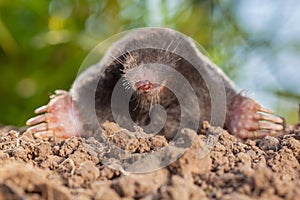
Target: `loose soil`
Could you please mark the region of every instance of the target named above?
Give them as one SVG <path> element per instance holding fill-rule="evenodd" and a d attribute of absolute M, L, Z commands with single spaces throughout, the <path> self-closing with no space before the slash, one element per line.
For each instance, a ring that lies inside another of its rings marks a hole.
<path fill-rule="evenodd" d="M 73 137 L 66 140 L 55 139 L 48 141 L 33 138 L 31 134 L 25 132 L 21 129 L 4 126 L 0 128 L 0 199 L 119 199 L 176 199 L 180 200 L 191 199 L 242 199 L 246 200 L 255 199 L 300 199 L 300 130 L 299 126 L 289 127 L 285 136 L 269 137 L 257 141 L 250 140 L 242 142 L 222 129 L 211 127 L 206 121 L 203 125 L 203 133 L 213 133 L 219 136 L 217 143 L 206 156 L 200 155 L 207 141 L 207 136 L 203 134 L 196 135 L 191 146 L 180 159 L 161 169 L 148 173 L 130 174 L 120 168 L 113 169 L 104 164 L 101 144 L 93 138 L 87 138 Z M 137 153 L 150 152 L 169 145 L 168 141 L 162 136 L 156 136 L 149 138 L 138 138 L 134 137 L 114 123 L 107 122 L 103 125 L 104 135 L 120 147 L 129 151 Z M 185 130 L 189 133 L 196 134 L 191 130 Z"/>

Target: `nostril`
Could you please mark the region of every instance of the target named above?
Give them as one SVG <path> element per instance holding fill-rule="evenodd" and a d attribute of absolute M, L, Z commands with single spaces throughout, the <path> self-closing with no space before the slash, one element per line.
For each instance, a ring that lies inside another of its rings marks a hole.
<path fill-rule="evenodd" d="M 154 84 L 147 80 L 142 80 L 144 81 L 139 81 L 134 84 L 136 85 L 134 85 L 137 90 L 141 92 L 147 92 L 154 87 Z"/>

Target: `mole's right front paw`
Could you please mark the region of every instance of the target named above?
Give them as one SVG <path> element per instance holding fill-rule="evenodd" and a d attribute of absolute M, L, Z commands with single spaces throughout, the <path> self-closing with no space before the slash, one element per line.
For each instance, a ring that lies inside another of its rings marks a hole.
<path fill-rule="evenodd" d="M 48 104 L 38 108 L 35 111 L 36 114 L 42 114 L 35 117 L 29 119 L 26 123 L 26 125 L 31 126 L 27 130 L 27 132 L 31 132 L 37 138 L 48 139 L 52 137 L 56 137 L 65 139 L 74 136 L 78 136 L 78 135 L 74 121 L 74 115 L 72 107 L 72 99 L 69 93 L 65 91 L 61 90 L 57 90 L 54 95 L 50 96 L 51 100 Z"/>

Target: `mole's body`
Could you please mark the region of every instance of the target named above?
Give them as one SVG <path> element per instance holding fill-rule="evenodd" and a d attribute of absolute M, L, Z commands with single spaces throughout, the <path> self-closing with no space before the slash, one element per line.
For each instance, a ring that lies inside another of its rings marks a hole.
<path fill-rule="evenodd" d="M 231 82 L 222 71 L 215 66 L 209 59 L 199 52 L 190 38 L 173 30 L 161 28 L 146 28 L 132 31 L 113 45 L 99 63 L 86 69 L 74 82 L 70 92 L 58 91 L 51 99 L 49 104 L 36 110 L 36 113 L 45 113 L 27 121 L 27 125 L 34 125 L 28 129 L 34 133 L 36 137 L 48 138 L 54 135 L 58 137 L 66 138 L 75 135 L 88 136 L 98 129 L 101 123 L 107 120 L 120 122 L 124 127 L 129 128 L 136 124 L 151 132 L 156 128 L 163 119 L 165 115 L 153 115 L 151 119 L 148 114 L 154 104 L 159 104 L 166 110 L 166 121 L 160 133 L 172 138 L 185 118 L 186 126 L 198 127 L 200 121 L 213 119 L 217 116 L 214 107 L 220 106 L 219 117 L 224 118 L 225 126 L 229 132 L 243 139 L 248 138 L 260 138 L 269 134 L 269 130 L 283 130 L 282 118 L 271 115 L 271 111 L 261 107 L 253 100 L 243 96 L 236 90 Z M 223 108 L 218 104 L 224 104 Z"/>

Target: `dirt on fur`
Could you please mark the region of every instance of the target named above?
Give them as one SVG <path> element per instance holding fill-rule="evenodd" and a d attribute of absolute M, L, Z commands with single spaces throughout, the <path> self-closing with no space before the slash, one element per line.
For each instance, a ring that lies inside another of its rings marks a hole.
<path fill-rule="evenodd" d="M 224 130 L 212 127 L 207 123 L 203 123 L 204 134 L 212 130 L 218 131 L 219 137 L 216 144 L 205 157 L 199 155 L 205 144 L 206 135 L 199 134 L 194 137 L 192 145 L 180 158 L 166 167 L 149 173 L 133 174 L 128 174 L 121 170 L 111 168 L 104 164 L 101 152 L 101 145 L 93 137 L 89 138 L 72 137 L 66 140 L 55 139 L 48 141 L 37 139 L 22 130 L 5 126 L 0 128 L 0 199 L 141 199 L 145 200 L 158 199 L 226 199 L 300 199 L 300 193 L 300 132 L 299 126 L 289 127 L 285 136 L 273 137 L 266 137 L 260 140 L 249 140 L 242 142 Z M 107 122 L 103 125 L 104 135 L 120 147 L 129 151 L 137 153 L 154 151 L 170 144 L 163 136 L 156 136 L 149 138 L 137 138 L 127 134 L 114 123 Z M 191 129 L 186 131 L 195 134 Z"/>

